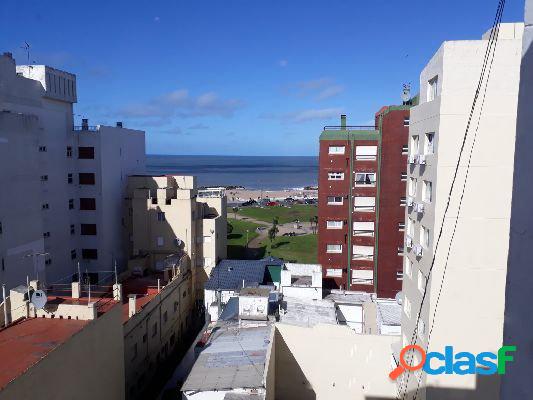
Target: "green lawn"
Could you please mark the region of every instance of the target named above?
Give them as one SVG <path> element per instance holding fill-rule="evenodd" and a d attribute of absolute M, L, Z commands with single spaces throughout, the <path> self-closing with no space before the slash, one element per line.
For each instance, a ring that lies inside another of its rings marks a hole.
<path fill-rule="evenodd" d="M 228 259 L 240 259 L 245 258 L 245 249 L 247 236 L 245 231 L 249 229 L 248 236 L 248 242 L 258 236 L 258 235 L 255 229 L 261 225 L 255 223 L 228 218 L 228 222 L 233 228 L 232 232 L 228 234 L 227 238 L 228 254 Z"/>
<path fill-rule="evenodd" d="M 267 254 L 270 250 L 270 254 L 275 257 L 282 258 L 287 262 L 310 263 L 317 263 L 317 246 L 318 236 L 313 234 L 309 234 L 307 235 L 288 237 L 284 236 L 276 237 L 273 242 L 271 248 L 269 239 L 265 240 L 263 244 L 265 245 Z"/>
<path fill-rule="evenodd" d="M 297 204 L 290 207 L 281 207 L 277 206 L 260 208 L 261 207 L 243 207 L 239 208 L 238 214 L 266 222 L 271 223 L 274 217 L 278 217 L 280 224 L 291 222 L 297 219 L 303 222 L 308 222 L 311 217 L 318 215 L 318 209 L 316 205 L 301 205 Z M 235 215 L 232 209 L 228 208 L 228 216 Z"/>

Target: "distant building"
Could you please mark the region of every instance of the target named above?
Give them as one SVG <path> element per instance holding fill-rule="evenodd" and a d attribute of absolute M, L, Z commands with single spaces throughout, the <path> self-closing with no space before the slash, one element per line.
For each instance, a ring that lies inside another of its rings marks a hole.
<path fill-rule="evenodd" d="M 281 278 L 280 291 L 284 296 L 291 297 L 305 298 L 317 300 L 318 299 L 322 299 L 322 267 L 318 264 L 307 264 L 285 263 L 281 271 Z"/>
<path fill-rule="evenodd" d="M 124 235 L 129 235 L 128 248 L 130 268 L 142 270 L 149 268 L 160 270 L 164 269 L 165 259 L 170 256 L 184 257 L 182 262 L 187 262 L 193 274 L 193 290 L 197 300 L 203 298 L 203 285 L 212 269 L 220 260 L 226 257 L 227 230 L 226 199 L 224 189 L 198 190 L 194 176 L 154 176 L 136 175 L 128 177 L 127 213 L 124 231 Z"/>
<path fill-rule="evenodd" d="M 377 293 L 379 297 L 393 297 L 402 287 L 402 265 L 404 234 L 405 184 L 407 177 L 407 153 L 410 105 L 384 107 L 375 114 L 375 125 L 365 127 L 347 126 L 345 115 L 341 116 L 341 126 L 326 126 L 320 136 L 319 170 L 318 247 L 318 260 L 323 268 L 324 287 Z"/>
<path fill-rule="evenodd" d="M 458 169 L 457 179 L 449 206 L 448 197 L 474 96 L 477 90 L 490 32 L 485 33 L 481 40 L 445 41 L 420 73 L 420 104 L 411 109 L 411 123 L 409 135 L 408 205 L 406 209 L 406 250 L 403 287 L 402 346 L 409 344 L 416 328 L 415 342 L 428 351 L 443 351 L 446 345 L 474 353 L 498 350 L 505 343 L 503 339 L 503 325 L 513 183 L 517 113 L 522 43 L 523 23 L 506 23 L 500 25 L 497 44 L 486 91 L 483 84 Z M 412 395 L 419 383 L 421 388 L 418 399 L 446 398 L 493 399 L 498 391 L 499 377 L 491 376 L 481 383 L 482 375 L 431 375 L 413 373 L 405 375 L 397 382 Z M 471 160 L 468 155 L 476 132 L 477 136 Z M 471 168 L 462 195 L 468 162 Z M 437 252 L 435 251 L 441 228 L 443 232 Z M 458 205 L 460 196 L 464 199 L 459 214 Z M 422 296 L 426 299 L 418 317 Z M 445 209 L 448 213 L 442 228 Z M 481 102 L 485 106 L 480 116 Z M 456 235 L 451 245 L 452 231 Z"/>
<path fill-rule="evenodd" d="M 74 126 L 73 103 L 77 102 L 76 76 L 44 65 L 16 66 L 11 54 L 5 53 L 0 58 L 0 172 L 0 244 L 0 281 L 10 288 L 37 277 L 44 283 L 52 283 L 72 273 L 80 262 L 82 271 L 94 272 L 111 269 L 115 261 L 120 269 L 126 269 L 126 257 L 121 227 L 127 175 L 143 172 L 145 167 L 145 151 L 144 132 L 123 128 L 120 122 L 116 127 L 90 126 L 85 118 L 80 126 Z"/>

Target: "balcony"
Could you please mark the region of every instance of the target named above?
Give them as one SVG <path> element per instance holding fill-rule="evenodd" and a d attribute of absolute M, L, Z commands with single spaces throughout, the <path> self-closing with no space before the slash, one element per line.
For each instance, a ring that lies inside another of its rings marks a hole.
<path fill-rule="evenodd" d="M 414 203 L 414 198 L 412 196 L 408 196 L 406 202 L 407 206 L 412 207 Z"/>
<path fill-rule="evenodd" d="M 414 211 L 420 214 L 424 212 L 424 203 L 415 203 L 413 206 Z"/>
<path fill-rule="evenodd" d="M 411 236 L 410 235 L 406 235 L 405 238 L 405 243 L 407 248 L 412 248 L 413 246 L 413 241 Z"/>
<path fill-rule="evenodd" d="M 408 156 L 408 163 L 411 164 L 416 164 L 418 159 L 417 155 L 412 154 Z"/>
<path fill-rule="evenodd" d="M 426 155 L 419 155 L 418 158 L 418 164 L 421 165 L 425 165 L 426 163 Z"/>
<path fill-rule="evenodd" d="M 423 254 L 423 247 L 420 245 L 416 245 L 413 247 L 413 251 L 414 253 L 417 257 L 421 257 Z"/>

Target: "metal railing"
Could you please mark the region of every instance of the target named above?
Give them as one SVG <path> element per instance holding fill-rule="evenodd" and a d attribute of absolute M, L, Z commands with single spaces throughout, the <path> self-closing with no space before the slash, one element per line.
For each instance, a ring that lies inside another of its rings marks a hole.
<path fill-rule="evenodd" d="M 73 131 L 89 131 L 94 132 L 99 130 L 99 125 L 93 126 L 91 126 L 87 125 L 88 126 L 83 125 L 81 126 L 73 126 Z"/>
<path fill-rule="evenodd" d="M 350 125 L 344 126 L 340 125 L 337 125 L 333 126 L 324 126 L 323 130 L 346 130 L 350 131 L 351 130 L 355 131 L 362 130 L 377 130 L 375 125 L 359 126 Z"/>

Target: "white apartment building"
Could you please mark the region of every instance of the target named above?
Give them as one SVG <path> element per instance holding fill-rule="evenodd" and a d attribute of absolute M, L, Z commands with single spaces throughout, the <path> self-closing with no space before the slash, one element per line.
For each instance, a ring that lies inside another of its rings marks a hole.
<path fill-rule="evenodd" d="M 51 283 L 75 273 L 79 261 L 82 271 L 111 270 L 115 260 L 122 269 L 126 264 L 121 226 L 123 214 L 122 209 L 128 175 L 145 171 L 144 132 L 117 127 L 89 126 L 86 119 L 80 127 L 74 127 L 73 104 L 77 101 L 76 76 L 44 65 L 17 66 L 10 53 L 0 56 L 0 280 L 8 289 L 25 282 L 27 277 Z"/>
<path fill-rule="evenodd" d="M 485 351 L 496 352 L 502 345 L 505 284 L 508 249 L 518 93 L 522 39 L 524 25 L 520 23 L 501 24 L 498 41 L 464 196 L 435 321 L 433 319 L 454 223 L 457 216 L 460 193 L 464 182 L 469 150 L 480 114 L 481 96 L 478 102 L 460 166 L 455 187 L 421 314 L 416 342 L 429 351 L 443 351 L 446 345 L 454 346 L 456 352 L 467 351 L 475 354 Z M 489 32 L 480 40 L 444 42 L 420 74 L 420 104 L 411 109 L 406 224 L 406 252 L 403 279 L 402 347 L 410 343 L 431 263 L 464 133 L 478 81 L 489 36 Z M 461 393 L 470 399 L 488 399 L 497 394 L 498 381 L 490 382 L 483 391 L 477 375 L 425 375 L 415 372 L 409 379 L 408 392 L 416 391 L 417 379 L 421 380 L 418 399 L 458 398 Z M 428 349 L 428 335 L 434 321 L 434 325 Z M 404 382 L 401 377 L 397 383 L 405 389 Z"/>

